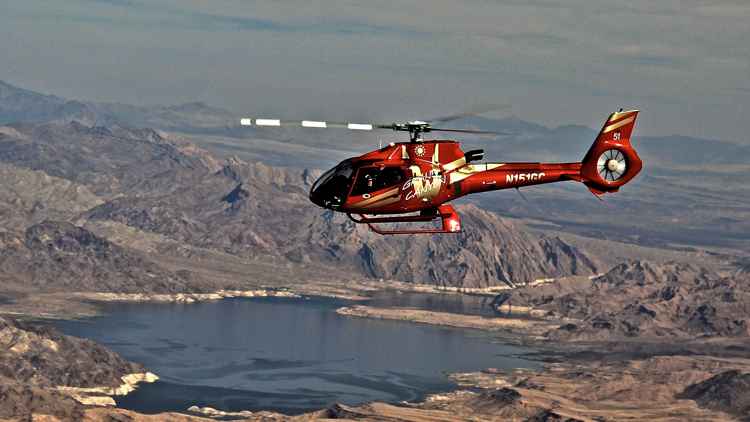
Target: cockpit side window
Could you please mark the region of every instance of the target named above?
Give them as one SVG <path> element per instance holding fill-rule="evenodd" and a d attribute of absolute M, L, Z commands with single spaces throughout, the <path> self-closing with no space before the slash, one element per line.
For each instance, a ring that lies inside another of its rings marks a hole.
<path fill-rule="evenodd" d="M 321 199 L 329 206 L 340 206 L 344 201 L 351 185 L 351 177 L 353 170 L 351 164 L 348 160 L 339 164 L 338 166 L 322 175 L 311 188 L 312 194 L 324 199 Z"/>
<path fill-rule="evenodd" d="M 396 185 L 404 181 L 404 175 L 403 170 L 399 167 L 362 167 L 357 174 L 357 179 L 352 190 L 351 195 L 361 195 L 374 192 L 388 187 Z"/>

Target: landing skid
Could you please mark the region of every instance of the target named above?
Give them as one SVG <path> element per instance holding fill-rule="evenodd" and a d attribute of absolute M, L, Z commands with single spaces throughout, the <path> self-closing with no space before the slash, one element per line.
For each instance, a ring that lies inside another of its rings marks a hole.
<path fill-rule="evenodd" d="M 457 233 L 461 232 L 460 218 L 451 205 L 440 205 L 439 207 L 424 211 L 419 215 L 394 216 L 384 217 L 367 217 L 362 214 L 358 214 L 361 219 L 356 219 L 351 213 L 347 213 L 348 217 L 357 224 L 365 224 L 374 232 L 383 235 L 418 234 L 426 234 Z M 440 218 L 442 221 L 442 227 L 438 229 L 410 229 L 388 230 L 379 228 L 376 224 L 391 223 L 407 223 L 430 222 Z"/>

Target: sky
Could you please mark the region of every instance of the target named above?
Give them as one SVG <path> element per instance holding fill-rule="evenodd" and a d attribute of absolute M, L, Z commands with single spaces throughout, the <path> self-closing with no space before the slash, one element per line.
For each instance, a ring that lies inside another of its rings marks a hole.
<path fill-rule="evenodd" d="M 504 113 L 551 126 L 574 123 L 597 128 L 608 113 L 621 107 L 642 109 L 638 131 L 650 135 L 678 134 L 750 143 L 750 2 L 746 0 L 564 0 L 453 0 L 356 1 L 150 0 L 4 0 L 0 10 L 0 79 L 26 88 L 69 98 L 148 105 L 202 101 L 250 116 L 308 119 L 393 121 L 453 114 L 481 104 L 509 104 L 512 108 Z"/>

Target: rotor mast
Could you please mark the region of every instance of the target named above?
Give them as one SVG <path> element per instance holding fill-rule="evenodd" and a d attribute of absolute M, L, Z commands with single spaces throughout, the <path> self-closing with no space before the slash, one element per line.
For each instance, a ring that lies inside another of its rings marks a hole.
<path fill-rule="evenodd" d="M 431 125 L 429 123 L 422 121 L 410 121 L 412 122 L 400 123 L 394 123 L 389 127 L 395 131 L 402 131 L 409 132 L 410 138 L 410 142 L 422 142 L 423 140 L 421 134 L 423 133 L 427 133 L 432 131 Z"/>

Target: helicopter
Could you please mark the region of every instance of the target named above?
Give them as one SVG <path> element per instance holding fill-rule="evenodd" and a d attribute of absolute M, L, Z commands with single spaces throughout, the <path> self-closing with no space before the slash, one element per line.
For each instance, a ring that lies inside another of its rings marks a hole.
<path fill-rule="evenodd" d="M 486 135 L 503 133 L 486 131 L 432 127 L 434 121 L 445 121 L 465 116 L 461 115 L 431 121 L 411 121 L 387 124 L 347 123 L 305 120 L 299 121 L 243 118 L 240 122 L 241 126 L 324 128 L 343 128 L 357 131 L 390 130 L 410 133 L 409 142 L 393 142 L 357 157 L 348 158 L 321 175 L 311 187 L 308 198 L 318 206 L 346 214 L 354 223 L 365 224 L 374 232 L 382 235 L 458 233 L 462 230 L 459 215 L 448 202 L 470 194 L 566 181 L 581 182 L 597 197 L 614 192 L 634 178 L 642 170 L 642 162 L 630 141 L 639 110 L 620 110 L 609 115 L 589 150 L 580 162 L 560 163 L 521 162 L 505 163 L 480 162 L 485 158 L 482 149 L 463 151 L 458 140 L 424 140 L 422 134 L 434 132 L 447 132 Z M 385 229 L 383 223 L 410 223 L 407 228 Z M 439 220 L 440 224 L 425 228 L 423 223 Z"/>

